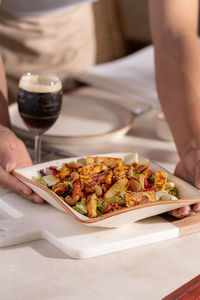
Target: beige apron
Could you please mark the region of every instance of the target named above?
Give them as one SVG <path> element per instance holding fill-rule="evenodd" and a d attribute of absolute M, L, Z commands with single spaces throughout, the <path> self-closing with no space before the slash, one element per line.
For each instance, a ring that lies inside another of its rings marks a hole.
<path fill-rule="evenodd" d="M 8 82 L 9 96 L 9 101 L 12 102 L 16 100 L 18 82 L 21 75 L 27 72 L 35 72 L 39 71 L 46 72 L 52 72 L 58 75 L 62 80 L 64 88 L 67 89 L 71 82 L 72 77 L 86 68 L 95 63 L 95 43 L 94 23 L 91 3 L 84 3 L 64 12 L 45 16 L 29 17 L 21 17 L 13 16 L 3 11 L 0 11 L 0 44 Z"/>

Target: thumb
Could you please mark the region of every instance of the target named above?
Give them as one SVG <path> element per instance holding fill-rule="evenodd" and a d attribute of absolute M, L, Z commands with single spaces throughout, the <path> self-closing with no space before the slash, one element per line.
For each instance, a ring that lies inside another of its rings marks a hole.
<path fill-rule="evenodd" d="M 6 172 L 10 173 L 15 167 L 16 169 L 16 165 L 15 152 L 13 151 L 8 151 L 10 150 L 8 147 L 6 148 L 1 149 L 0 158 L 1 158 L 0 161 L 0 165 L 2 165 L 2 166 L 6 171 Z"/>
<path fill-rule="evenodd" d="M 14 160 L 11 158 L 10 158 L 6 160 L 5 164 L 5 168 L 6 172 L 10 173 L 15 167 L 16 169 L 16 164 Z"/>
<path fill-rule="evenodd" d="M 9 173 L 15 168 L 20 168 L 32 165 L 32 162 L 25 146 L 23 142 L 14 136 L 10 140 L 3 144 L 0 148 L 0 165 Z"/>
<path fill-rule="evenodd" d="M 0 164 L 4 169 L 5 170 L 10 173 L 12 169 L 16 167 L 16 157 L 17 149 L 16 144 L 17 144 L 16 140 L 17 138 L 13 135 L 8 136 L 8 137 L 6 140 L 4 136 L 2 139 L 0 150 Z"/>

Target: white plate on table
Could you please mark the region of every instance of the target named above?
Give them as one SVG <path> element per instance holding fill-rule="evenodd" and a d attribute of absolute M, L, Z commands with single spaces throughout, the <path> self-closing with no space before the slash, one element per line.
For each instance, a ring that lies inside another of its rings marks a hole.
<path fill-rule="evenodd" d="M 150 166 L 153 171 L 157 171 L 166 172 L 169 180 L 174 182 L 179 191 L 179 199 L 177 200 L 159 201 L 151 202 L 134 206 L 123 208 L 119 210 L 113 211 L 95 218 L 90 218 L 79 213 L 71 207 L 56 194 L 46 187 L 34 181 L 33 178 L 38 176 L 38 171 L 49 167 L 50 166 L 56 166 L 58 169 L 62 167 L 64 163 L 67 163 L 71 161 L 75 161 L 85 158 L 83 157 L 74 157 L 76 158 L 60 159 L 28 167 L 14 170 L 13 173 L 16 177 L 27 185 L 44 199 L 56 208 L 72 216 L 77 221 L 86 225 L 104 227 L 118 227 L 123 225 L 130 224 L 136 221 L 160 214 L 172 210 L 188 205 L 200 202 L 200 191 L 188 183 L 173 175 L 163 168 L 153 162 L 150 162 Z M 147 159 L 137 154 L 129 153 L 111 153 L 109 154 L 94 155 L 96 156 L 111 157 L 126 159 L 131 156 L 134 157 L 134 161 L 142 164 L 146 164 Z"/>
<path fill-rule="evenodd" d="M 48 144 L 55 145 L 76 144 L 80 144 L 103 141 L 109 140 L 116 137 L 125 135 L 132 126 L 134 119 L 132 112 L 120 105 L 110 101 L 93 99 L 84 99 L 66 96 L 64 95 L 62 109 L 58 119 L 54 125 L 43 135 L 43 141 Z M 20 116 L 18 110 L 17 103 L 9 105 L 9 110 L 12 126 L 16 134 L 23 138 L 33 139 L 33 135 L 27 128 Z"/>

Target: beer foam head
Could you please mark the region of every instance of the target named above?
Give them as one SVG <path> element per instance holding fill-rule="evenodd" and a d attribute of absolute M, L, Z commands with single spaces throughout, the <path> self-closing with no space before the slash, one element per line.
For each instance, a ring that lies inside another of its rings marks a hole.
<path fill-rule="evenodd" d="M 59 92 L 62 88 L 62 85 L 60 80 L 56 75 L 50 74 L 40 73 L 42 74 L 37 74 L 27 73 L 21 77 L 19 84 L 19 87 L 27 91 L 38 93 L 55 93 Z"/>

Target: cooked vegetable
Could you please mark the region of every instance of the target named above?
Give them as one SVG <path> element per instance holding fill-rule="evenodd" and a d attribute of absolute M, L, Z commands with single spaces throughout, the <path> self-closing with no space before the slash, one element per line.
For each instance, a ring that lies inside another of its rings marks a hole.
<path fill-rule="evenodd" d="M 72 172 L 72 168 L 68 167 L 69 166 L 65 166 L 58 172 L 56 176 L 61 180 L 62 180 L 69 176 Z"/>
<path fill-rule="evenodd" d="M 86 165 L 88 165 L 98 163 L 102 163 L 107 166 L 111 168 L 113 168 L 118 167 L 123 165 L 123 160 L 120 158 L 104 157 L 87 157 L 86 160 Z"/>
<path fill-rule="evenodd" d="M 109 168 L 105 165 L 101 163 L 95 163 L 97 164 L 92 164 L 84 166 L 82 169 L 82 174 L 85 175 L 85 176 L 99 173 L 108 169 Z"/>
<path fill-rule="evenodd" d="M 47 185 L 47 186 L 51 187 L 52 186 L 60 181 L 56 176 L 52 175 L 47 175 L 42 177 L 45 182 Z"/>
<path fill-rule="evenodd" d="M 96 194 L 95 193 L 90 195 L 87 198 L 87 206 L 88 216 L 92 218 L 96 217 L 97 215 L 97 208 L 98 198 Z"/>
<path fill-rule="evenodd" d="M 126 193 L 125 196 L 126 206 L 133 206 L 141 203 L 152 202 L 156 201 L 156 198 L 155 191 L 151 190 L 151 191 L 136 192 Z"/>
<path fill-rule="evenodd" d="M 44 177 L 38 177 L 40 176 L 36 177 L 35 176 L 34 181 L 45 186 L 47 186 L 47 184 L 43 178 Z"/>
<path fill-rule="evenodd" d="M 128 179 L 124 177 L 122 178 L 121 178 L 111 186 L 108 190 L 104 195 L 104 199 L 114 198 L 116 195 L 120 194 L 120 192 L 126 189 L 127 187 L 128 189 Z"/>
<path fill-rule="evenodd" d="M 52 191 L 59 195 L 63 195 L 65 192 L 66 191 L 68 190 L 68 185 L 65 184 L 61 182 L 59 182 L 52 186 Z"/>
<path fill-rule="evenodd" d="M 165 187 L 167 180 L 167 173 L 157 171 L 156 173 L 155 171 L 155 176 L 154 187 L 156 191 L 161 191 L 165 189 Z"/>
<path fill-rule="evenodd" d="M 75 206 L 73 206 L 73 210 L 74 209 L 80 213 L 84 215 L 87 215 L 87 202 L 85 198 L 82 198 L 80 202 L 77 202 Z"/>

